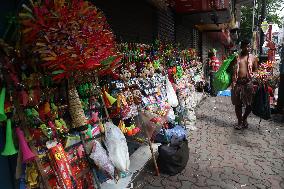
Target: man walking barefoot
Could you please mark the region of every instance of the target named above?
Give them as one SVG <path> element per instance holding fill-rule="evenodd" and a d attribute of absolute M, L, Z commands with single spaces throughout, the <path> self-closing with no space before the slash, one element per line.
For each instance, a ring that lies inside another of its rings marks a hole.
<path fill-rule="evenodd" d="M 235 104 L 235 110 L 238 121 L 238 123 L 235 128 L 238 129 L 247 128 L 248 126 L 247 118 L 251 112 L 252 109 L 251 106 L 253 98 L 253 93 L 254 93 L 252 80 L 253 70 L 254 72 L 257 68 L 257 61 L 255 57 L 251 54 L 249 52 L 249 41 L 245 40 L 241 42 L 241 52 L 239 56 L 237 57 L 234 72 L 232 83 L 232 102 L 234 106 Z M 245 106 L 245 111 L 243 115 L 242 113 L 242 107 Z"/>

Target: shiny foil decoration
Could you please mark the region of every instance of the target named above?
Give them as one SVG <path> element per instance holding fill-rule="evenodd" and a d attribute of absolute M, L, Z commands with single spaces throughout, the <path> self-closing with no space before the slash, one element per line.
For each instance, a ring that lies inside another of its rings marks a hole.
<path fill-rule="evenodd" d="M 31 0 L 22 6 L 23 10 L 19 14 L 24 48 L 29 50 L 32 49 L 34 55 L 39 55 L 42 62 L 40 65 L 47 69 L 55 81 L 60 81 L 66 78 L 75 78 L 80 79 L 76 72 L 87 72 L 96 70 L 105 74 L 110 73 L 120 60 L 120 56 L 116 53 L 114 37 L 103 13 L 96 8 L 93 4 L 87 1 L 79 0 L 42 1 L 36 0 Z"/>

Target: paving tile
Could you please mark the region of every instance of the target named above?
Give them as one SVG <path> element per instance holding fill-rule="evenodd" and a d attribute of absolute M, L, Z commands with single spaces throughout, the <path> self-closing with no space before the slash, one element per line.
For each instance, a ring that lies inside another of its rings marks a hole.
<path fill-rule="evenodd" d="M 189 135 L 189 160 L 184 171 L 174 176 L 169 176 L 163 175 L 160 177 L 152 176 L 150 171 L 146 169 L 137 177 L 139 186 L 137 189 L 158 189 L 163 188 L 176 189 L 198 189 L 202 188 L 219 189 L 260 189 L 265 188 L 280 189 L 284 188 L 284 128 L 280 122 L 268 121 L 263 120 L 259 126 L 259 119 L 252 115 L 249 118 L 249 128 L 246 130 L 236 131 L 233 127 L 236 122 L 234 111 L 234 107 L 231 105 L 230 98 L 224 97 L 217 97 L 215 98 L 208 98 L 204 100 L 196 111 L 197 120 L 196 124 L 197 130 L 191 131 Z"/>

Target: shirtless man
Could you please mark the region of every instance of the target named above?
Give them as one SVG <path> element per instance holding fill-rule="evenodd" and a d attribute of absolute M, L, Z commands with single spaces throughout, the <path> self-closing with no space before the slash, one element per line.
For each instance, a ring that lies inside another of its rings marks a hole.
<path fill-rule="evenodd" d="M 257 60 L 254 56 L 249 53 L 249 41 L 242 41 L 241 46 L 241 52 L 239 56 L 237 57 L 235 66 L 234 71 L 232 86 L 232 102 L 234 106 L 235 104 L 235 110 L 238 121 L 238 125 L 234 128 L 238 129 L 247 128 L 248 126 L 247 118 L 251 112 L 252 109 L 251 106 L 254 91 L 253 89 L 252 78 L 253 70 L 254 72 L 257 68 Z M 242 107 L 245 106 L 245 111 L 243 115 L 242 113 Z"/>

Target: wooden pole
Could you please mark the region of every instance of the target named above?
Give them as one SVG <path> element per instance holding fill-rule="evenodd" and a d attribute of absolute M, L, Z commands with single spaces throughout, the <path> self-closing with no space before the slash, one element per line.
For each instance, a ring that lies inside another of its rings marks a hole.
<path fill-rule="evenodd" d="M 139 106 L 138 109 L 138 121 L 141 123 L 142 127 L 142 128 L 144 132 L 147 137 L 148 144 L 150 148 L 151 153 L 153 160 L 156 173 L 157 176 L 160 176 L 159 170 L 156 160 L 155 155 L 153 149 L 152 143 L 150 137 L 151 136 L 147 136 L 147 133 L 145 128 L 146 126 L 144 122 L 142 122 L 144 121 L 140 119 L 141 111 L 141 106 Z"/>
<path fill-rule="evenodd" d="M 149 137 L 148 138 L 148 142 L 152 156 L 153 160 L 156 173 L 156 176 L 160 176 L 159 170 L 156 160 L 152 145 L 152 143 Z"/>

